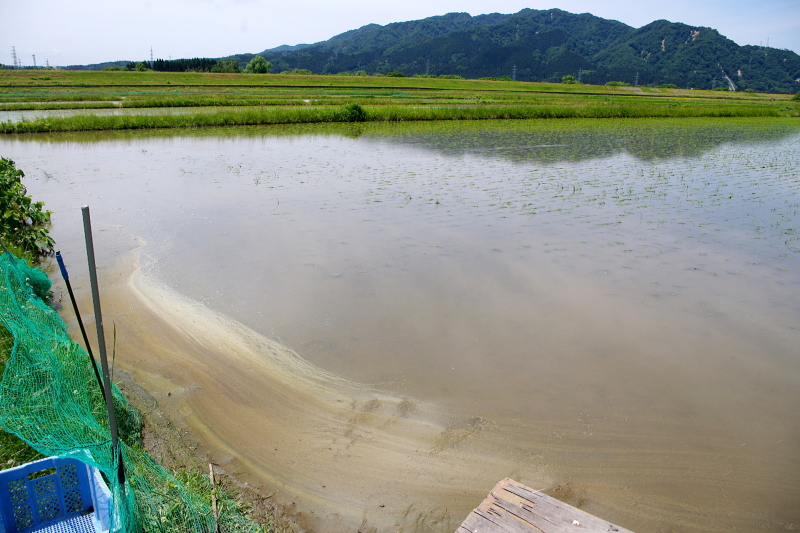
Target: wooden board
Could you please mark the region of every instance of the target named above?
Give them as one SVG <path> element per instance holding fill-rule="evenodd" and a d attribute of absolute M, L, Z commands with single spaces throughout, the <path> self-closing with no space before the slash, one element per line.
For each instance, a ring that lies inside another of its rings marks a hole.
<path fill-rule="evenodd" d="M 584 533 L 588 532 L 617 533 L 633 533 L 628 530 L 610 523 L 507 478 L 499 482 L 479 507 L 472 512 L 455 533 Z"/>

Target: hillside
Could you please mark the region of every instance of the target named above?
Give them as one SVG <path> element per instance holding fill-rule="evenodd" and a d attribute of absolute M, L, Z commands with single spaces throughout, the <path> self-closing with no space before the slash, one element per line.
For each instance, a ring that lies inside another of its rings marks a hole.
<path fill-rule="evenodd" d="M 525 9 L 513 15 L 493 14 L 473 17 L 466 13 L 457 13 L 383 26 L 371 24 L 318 43 L 265 50 L 260 54 L 273 63 L 273 72 L 296 69 L 307 69 L 320 74 L 363 71 L 372 74 L 396 70 L 407 74 L 456 74 L 468 78 L 514 76 L 521 81 L 559 81 L 563 75 L 572 74 L 587 83 L 602 84 L 611 80 L 650 85 L 671 83 L 683 88 L 711 89 L 717 86 L 729 86 L 728 77 L 739 90 L 794 93 L 800 90 L 800 56 L 788 50 L 751 46 L 739 46 L 713 29 L 660 20 L 638 29 L 588 14 L 573 14 L 558 9 L 544 10 Z"/>

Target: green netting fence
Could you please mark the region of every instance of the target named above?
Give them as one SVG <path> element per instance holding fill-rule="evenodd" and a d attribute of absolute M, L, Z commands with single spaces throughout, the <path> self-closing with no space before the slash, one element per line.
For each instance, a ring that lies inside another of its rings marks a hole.
<path fill-rule="evenodd" d="M 86 351 L 68 336 L 65 322 L 45 301 L 51 282 L 42 270 L 30 267 L 8 252 L 0 256 L 0 322 L 13 338 L 13 346 L 0 383 L 0 425 L 8 432 L 15 434 L 43 455 L 74 458 L 99 469 L 108 483 L 114 499 L 113 529 L 124 532 L 215 532 L 215 520 L 208 502 L 185 486 L 168 471 L 156 463 L 140 446 L 141 417 L 117 388 L 113 387 L 114 405 L 119 427 L 121 455 L 127 475 L 124 485 L 118 481 L 116 461 L 113 456 L 106 408 Z M 235 506 L 227 505 L 218 510 L 218 524 L 222 532 L 257 532 L 260 527 L 245 519 Z"/>

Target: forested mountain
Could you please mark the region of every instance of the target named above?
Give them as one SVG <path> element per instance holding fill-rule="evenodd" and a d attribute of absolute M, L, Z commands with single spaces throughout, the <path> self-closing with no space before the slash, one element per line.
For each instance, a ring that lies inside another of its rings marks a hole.
<path fill-rule="evenodd" d="M 544 10 L 525 9 L 513 15 L 493 14 L 473 17 L 466 13 L 455 13 L 383 26 L 371 24 L 311 45 L 285 46 L 267 50 L 260 54 L 273 64 L 272 72 L 305 68 L 319 74 L 364 71 L 369 74 L 400 71 L 410 76 L 417 74 L 456 74 L 468 78 L 512 76 L 521 81 L 560 81 L 563 75 L 571 74 L 585 83 L 601 84 L 611 80 L 650 85 L 671 83 L 680 87 L 710 89 L 716 86 L 734 86 L 740 90 L 795 92 L 800 91 L 800 56 L 788 50 L 753 46 L 740 46 L 712 29 L 659 20 L 638 29 L 588 14 L 573 14 L 558 9 Z"/>

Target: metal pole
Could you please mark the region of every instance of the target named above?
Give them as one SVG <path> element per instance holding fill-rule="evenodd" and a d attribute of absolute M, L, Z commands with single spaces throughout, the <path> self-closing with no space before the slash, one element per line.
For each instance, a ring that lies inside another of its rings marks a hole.
<path fill-rule="evenodd" d="M 92 296 L 94 305 L 95 319 L 104 385 L 104 393 L 108 414 L 112 445 L 113 458 L 119 462 L 118 477 L 120 484 L 124 484 L 125 478 L 123 464 L 119 451 L 118 432 L 110 380 L 100 302 L 96 271 L 90 215 L 88 206 L 82 206 L 82 210 Z"/>

